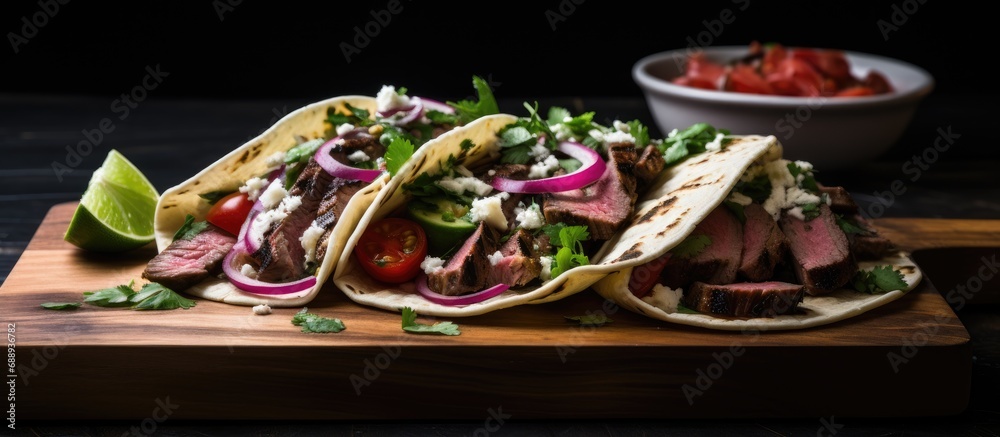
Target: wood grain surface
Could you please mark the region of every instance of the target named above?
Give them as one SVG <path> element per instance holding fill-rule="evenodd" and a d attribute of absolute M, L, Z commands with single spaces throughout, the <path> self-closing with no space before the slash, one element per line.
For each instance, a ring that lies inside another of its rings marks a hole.
<path fill-rule="evenodd" d="M 15 324 L 19 417 L 26 419 L 141 419 L 151 417 L 169 397 L 172 418 L 202 419 L 485 419 L 498 412 L 520 418 L 812 417 L 928 416 L 958 414 L 968 403 L 972 362 L 968 332 L 928 280 L 902 299 L 845 321 L 802 331 L 762 332 L 726 332 L 672 325 L 630 313 L 588 291 L 554 303 L 516 307 L 476 317 L 453 319 L 463 332 L 455 337 L 414 335 L 402 332 L 398 314 L 355 305 L 329 283 L 309 311 L 343 320 L 348 329 L 338 334 L 304 334 L 289 322 L 297 309 L 277 309 L 269 316 L 254 316 L 248 308 L 203 301 L 190 310 L 144 312 L 86 306 L 65 313 L 41 309 L 41 302 L 80 302 L 82 292 L 137 281 L 146 262 L 156 253 L 152 246 L 125 255 L 97 256 L 78 250 L 61 239 L 76 204 L 68 203 L 52 208 L 0 291 L 0 324 Z M 1000 220 L 884 219 L 875 224 L 903 248 L 1000 247 Z M 615 321 L 598 329 L 568 324 L 562 316 L 601 312 Z"/>

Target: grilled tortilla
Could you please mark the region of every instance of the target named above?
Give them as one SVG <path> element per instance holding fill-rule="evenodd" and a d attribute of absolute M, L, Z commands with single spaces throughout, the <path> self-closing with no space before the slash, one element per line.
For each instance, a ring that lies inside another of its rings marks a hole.
<path fill-rule="evenodd" d="M 831 323 L 860 314 L 900 298 L 921 280 L 921 272 L 905 252 L 873 262 L 859 262 L 859 269 L 868 269 L 880 265 L 889 265 L 903 274 L 908 289 L 873 295 L 845 289 L 818 296 L 806 295 L 796 314 L 780 315 L 770 318 L 726 318 L 705 314 L 669 313 L 636 297 L 627 287 L 634 268 L 652 261 L 671 250 L 693 232 L 697 224 L 725 200 L 746 170 L 757 160 L 770 161 L 781 158 L 781 145 L 774 137 L 738 136 L 720 151 L 710 151 L 693 157 L 661 173 L 660 183 L 643 197 L 636 206 L 631 224 L 605 245 L 595 258 L 597 264 L 613 267 L 607 276 L 592 286 L 601 295 L 635 312 L 669 322 L 722 330 L 776 330 L 799 329 Z"/>
<path fill-rule="evenodd" d="M 186 215 L 190 214 L 203 221 L 211 206 L 199 194 L 221 191 L 235 191 L 247 180 L 268 171 L 267 158 L 277 152 L 286 152 L 293 144 L 293 137 L 297 135 L 310 139 L 323 137 L 327 128 L 326 122 L 328 108 L 348 113 L 347 104 L 376 113 L 376 102 L 375 98 L 360 96 L 344 96 L 313 103 L 290 113 L 264 132 L 181 184 L 167 190 L 160 196 L 155 215 L 155 233 L 158 250 L 162 252 L 171 242 L 174 234 L 184 223 Z M 268 296 L 246 293 L 224 279 L 210 278 L 185 290 L 189 294 L 211 300 L 240 305 L 256 305 L 264 303 L 277 307 L 290 307 L 301 306 L 312 300 L 335 268 L 338 257 L 350 235 L 366 210 L 375 198 L 391 181 L 385 173 L 353 196 L 335 225 L 328 240 L 327 254 L 316 271 L 317 283 L 312 288 L 288 295 Z M 419 149 L 413 156 L 418 158 L 423 149 Z"/>

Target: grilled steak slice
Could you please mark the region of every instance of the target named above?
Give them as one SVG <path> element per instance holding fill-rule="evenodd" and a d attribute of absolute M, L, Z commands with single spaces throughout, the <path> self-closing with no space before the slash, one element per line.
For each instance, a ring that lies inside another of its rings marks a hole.
<path fill-rule="evenodd" d="M 368 160 L 374 160 L 380 157 L 384 156 L 386 148 L 374 137 L 365 133 L 362 133 L 350 139 L 345 139 L 342 144 L 336 145 L 332 147 L 330 153 L 333 158 L 339 162 L 349 165 L 353 162 L 347 157 L 358 151 L 363 152 L 368 158 Z"/>
<path fill-rule="evenodd" d="M 654 181 L 665 166 L 665 160 L 663 155 L 655 145 L 648 145 L 641 153 L 635 167 L 635 173 L 637 180 L 637 185 L 641 188 L 647 187 Z"/>
<path fill-rule="evenodd" d="M 175 291 L 182 291 L 207 278 L 220 267 L 221 263 L 236 241 L 236 237 L 210 223 L 205 230 L 190 239 L 176 240 L 151 260 L 143 272 L 142 277 L 161 284 Z"/>
<path fill-rule="evenodd" d="M 698 224 L 689 238 L 705 236 L 711 241 L 701 252 L 691 257 L 673 256 L 660 275 L 666 285 L 672 288 L 684 287 L 693 282 L 698 281 L 713 284 L 726 284 L 735 282 L 743 248 L 743 231 L 737 218 L 724 206 L 718 206 L 703 221 Z"/>
<path fill-rule="evenodd" d="M 846 220 L 865 230 L 865 233 L 847 235 L 851 251 L 857 260 L 875 260 L 883 258 L 892 250 L 894 246 L 891 241 L 881 236 L 872 224 L 859 214 L 844 218 Z"/>
<path fill-rule="evenodd" d="M 781 282 L 770 282 L 742 283 L 722 285 L 711 285 L 696 281 L 684 294 L 683 301 L 686 306 L 698 312 L 735 317 L 753 318 L 762 317 L 767 317 L 794 312 L 804 295 L 804 287 L 800 285 Z"/>
<path fill-rule="evenodd" d="M 321 264 L 327 252 L 327 241 L 335 225 L 342 215 L 349 201 L 355 194 L 367 185 L 360 180 L 347 180 L 336 177 L 321 201 L 313 223 L 317 226 L 322 227 L 325 231 L 318 241 L 316 248 L 316 263 Z"/>
<path fill-rule="evenodd" d="M 760 205 L 756 203 L 752 203 L 743 208 L 746 221 L 743 228 L 743 250 L 739 270 L 740 275 L 750 281 L 757 282 L 764 281 L 772 277 L 776 266 L 786 254 L 787 246 L 784 235 L 771 215 Z"/>
<path fill-rule="evenodd" d="M 321 202 L 334 184 L 335 178 L 323 169 L 314 159 L 311 158 L 288 193 L 288 197 L 301 196 L 301 205 L 292 211 L 266 234 L 260 249 L 252 255 L 259 262 L 258 279 L 267 282 L 285 282 L 299 279 L 305 276 L 305 250 L 302 246 L 300 239 L 305 231 L 313 222 Z"/>
<path fill-rule="evenodd" d="M 858 207 L 847 190 L 842 187 L 832 187 L 820 186 L 820 192 L 828 195 L 831 201 L 830 207 L 833 212 L 840 214 L 852 215 L 858 213 Z"/>
<path fill-rule="evenodd" d="M 783 213 L 779 224 L 788 241 L 791 254 L 795 261 L 793 265 L 798 279 L 805 286 L 806 292 L 814 295 L 826 293 L 838 289 L 847 283 L 857 271 L 858 266 L 849 249 L 847 237 L 836 223 L 833 213 L 827 205 L 820 203 L 820 214 L 808 222 Z"/>
<path fill-rule="evenodd" d="M 478 291 L 487 286 L 491 267 L 487 255 L 494 253 L 496 249 L 498 237 L 495 230 L 481 221 L 478 227 L 458 250 L 439 271 L 427 275 L 428 287 L 432 290 L 443 295 L 453 296 Z"/>
<path fill-rule="evenodd" d="M 541 269 L 539 258 L 533 249 L 535 242 L 531 233 L 523 229 L 519 229 L 498 249 L 503 256 L 496 264 L 490 266 L 486 288 L 501 283 L 511 286 L 523 286 L 540 275 Z"/>
<path fill-rule="evenodd" d="M 636 153 L 634 145 L 630 143 L 614 143 L 608 146 L 609 159 L 604 174 L 593 184 L 578 190 L 544 195 L 542 209 L 547 223 L 565 223 L 569 225 L 587 225 L 591 238 L 595 240 L 608 240 L 631 215 L 637 196 L 635 171 Z"/>

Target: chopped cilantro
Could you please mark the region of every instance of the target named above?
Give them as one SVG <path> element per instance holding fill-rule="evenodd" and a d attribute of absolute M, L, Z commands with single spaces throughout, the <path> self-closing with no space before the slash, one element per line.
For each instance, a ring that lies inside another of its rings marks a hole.
<path fill-rule="evenodd" d="M 236 191 L 237 190 L 220 190 L 199 194 L 199 197 L 207 201 L 209 205 L 213 205 L 223 198 Z"/>
<path fill-rule="evenodd" d="M 296 326 L 300 326 L 303 333 L 338 333 L 346 328 L 342 321 L 336 318 L 327 318 L 308 312 L 308 308 L 305 307 L 295 314 L 292 319 L 291 323 Z"/>
<path fill-rule="evenodd" d="M 870 294 L 879 294 L 895 290 L 905 290 L 908 286 L 901 272 L 895 270 L 888 264 L 883 266 L 878 266 L 869 271 L 859 270 L 852 280 L 852 284 L 857 291 Z"/>
<path fill-rule="evenodd" d="M 703 234 L 691 234 L 679 244 L 669 251 L 673 256 L 681 258 L 693 258 L 705 250 L 712 242 L 711 238 Z"/>
<path fill-rule="evenodd" d="M 581 316 L 563 316 L 569 322 L 577 322 L 579 326 L 592 326 L 599 327 L 605 324 L 614 322 L 603 313 L 597 313 L 595 314 L 589 314 Z"/>
<path fill-rule="evenodd" d="M 636 142 L 635 144 L 637 148 L 642 148 L 650 144 L 650 140 L 649 129 L 638 120 L 633 120 L 626 123 L 629 127 L 629 133 L 635 138 Z"/>
<path fill-rule="evenodd" d="M 204 221 L 196 222 L 194 216 L 187 214 L 183 225 L 176 231 L 173 237 L 173 241 L 179 240 L 188 240 L 199 234 L 208 227 L 208 223 Z"/>
<path fill-rule="evenodd" d="M 791 175 L 798 181 L 798 176 L 802 174 L 803 179 L 799 185 L 803 188 L 817 195 L 820 191 L 812 171 L 805 171 L 794 162 L 788 162 L 787 167 Z"/>
<path fill-rule="evenodd" d="M 423 114 L 435 125 L 456 125 L 459 121 L 458 116 L 451 114 L 435 110 L 428 110 Z"/>
<path fill-rule="evenodd" d="M 488 83 L 478 76 L 473 76 L 473 84 L 477 91 L 478 101 L 464 100 L 457 102 L 447 102 L 448 105 L 454 108 L 460 124 L 466 124 L 479 118 L 485 116 L 499 113 L 499 108 L 496 100 Z"/>
<path fill-rule="evenodd" d="M 814 203 L 810 204 L 802 205 L 801 209 L 806 221 L 810 221 L 814 219 L 820 215 L 819 203 Z"/>
<path fill-rule="evenodd" d="M 746 224 L 745 206 L 741 204 L 727 200 L 722 203 L 738 218 L 741 223 Z"/>
<path fill-rule="evenodd" d="M 763 204 L 770 196 L 772 191 L 772 187 L 770 179 L 766 174 L 760 174 L 753 179 L 745 182 L 743 181 L 738 182 L 733 191 L 738 192 L 750 198 L 756 203 Z"/>
<path fill-rule="evenodd" d="M 870 235 L 871 232 L 863 228 L 853 221 L 854 220 L 845 219 L 842 215 L 838 214 L 835 217 L 837 225 L 841 228 L 844 233 L 849 235 L 853 234 L 866 235 Z"/>
<path fill-rule="evenodd" d="M 554 106 L 549 108 L 548 115 L 546 120 L 549 125 L 559 124 L 563 122 L 566 118 L 571 118 L 572 116 L 569 110 L 561 107 Z"/>
<path fill-rule="evenodd" d="M 402 138 L 396 138 L 387 148 L 384 156 L 386 164 L 386 168 L 391 176 L 395 176 L 398 171 L 414 153 L 414 147 L 412 143 Z"/>
<path fill-rule="evenodd" d="M 704 152 L 706 149 L 706 144 L 714 140 L 718 132 L 728 136 L 729 131 L 725 129 L 717 129 L 706 123 L 697 123 L 664 139 L 662 143 L 658 146 L 665 156 L 665 161 L 668 166 L 680 161 L 688 156 Z"/>
<path fill-rule="evenodd" d="M 134 304 L 131 309 L 140 310 L 170 310 L 179 308 L 188 309 L 196 305 L 196 301 L 182 297 L 172 290 L 158 283 L 152 282 L 143 285 L 140 291 L 130 296 L 129 301 Z"/>
<path fill-rule="evenodd" d="M 405 87 L 399 87 L 396 91 L 397 95 L 401 96 L 405 96 L 407 93 L 408 89 Z"/>
<path fill-rule="evenodd" d="M 136 293 L 133 289 L 134 281 L 132 281 L 127 285 L 120 285 L 116 287 L 109 288 L 83 293 L 84 297 L 83 302 L 93 305 L 103 307 L 122 307 L 131 305 L 130 298 Z"/>
<path fill-rule="evenodd" d="M 342 113 L 333 108 L 328 109 L 328 121 L 334 129 L 338 126 L 346 123 L 358 126 L 369 126 L 375 123 L 370 118 L 370 112 L 362 108 L 358 108 L 345 103 L 345 106 L 349 113 Z"/>
<path fill-rule="evenodd" d="M 401 308 L 402 320 L 401 326 L 404 331 L 412 333 L 423 334 L 436 334 L 452 336 L 456 336 L 461 334 L 459 326 L 450 321 L 438 322 L 432 325 L 429 325 L 416 322 L 417 313 L 412 308 L 408 307 Z"/>
<path fill-rule="evenodd" d="M 52 310 L 73 310 L 80 307 L 81 303 L 74 302 L 70 303 L 63 302 L 63 303 L 50 303 L 42 303 L 41 306 L 42 308 Z"/>
<path fill-rule="evenodd" d="M 465 139 L 460 143 L 460 147 L 462 151 L 467 151 L 471 150 L 475 146 L 474 142 L 469 139 Z"/>
<path fill-rule="evenodd" d="M 543 232 L 550 236 L 550 244 L 559 248 L 553 258 L 551 269 L 551 278 L 555 278 L 564 272 L 576 267 L 589 264 L 589 258 L 586 254 L 582 242 L 588 240 L 590 236 L 586 226 L 568 226 L 562 223 L 555 225 L 549 225 L 543 226 Z M 554 234 L 558 238 L 552 238 Z"/>
<path fill-rule="evenodd" d="M 694 310 L 687 307 L 682 303 L 678 301 L 677 308 L 677 313 L 686 314 L 699 314 L 699 312 Z"/>

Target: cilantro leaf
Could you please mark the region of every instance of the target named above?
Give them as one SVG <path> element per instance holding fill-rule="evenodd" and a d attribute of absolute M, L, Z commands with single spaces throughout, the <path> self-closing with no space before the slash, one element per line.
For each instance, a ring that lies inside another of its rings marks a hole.
<path fill-rule="evenodd" d="M 426 110 L 424 114 L 434 125 L 454 125 L 458 124 L 459 120 L 457 115 L 447 113 L 435 110 Z"/>
<path fill-rule="evenodd" d="M 292 319 L 291 323 L 296 326 L 300 326 L 303 333 L 336 333 L 346 329 L 342 321 L 336 318 L 327 318 L 308 312 L 308 308 L 305 307 L 295 314 Z"/>
<path fill-rule="evenodd" d="M 772 191 L 772 187 L 770 179 L 767 174 L 760 174 L 753 179 L 747 182 L 739 181 L 733 191 L 738 192 L 750 198 L 756 203 L 763 204 L 770 196 Z"/>
<path fill-rule="evenodd" d="M 127 285 L 120 285 L 116 287 L 109 288 L 93 291 L 83 293 L 84 297 L 83 302 L 89 304 L 102 307 L 125 307 L 131 305 L 130 298 L 136 294 L 132 287 L 135 285 L 133 280 Z"/>
<path fill-rule="evenodd" d="M 399 170 L 414 153 L 414 147 L 412 143 L 402 138 L 396 138 L 387 148 L 384 157 L 386 163 L 386 167 L 391 177 L 396 175 Z"/>
<path fill-rule="evenodd" d="M 633 120 L 626 123 L 629 127 L 629 132 L 635 139 L 636 141 L 635 146 L 640 149 L 651 143 L 650 141 L 649 129 L 638 120 Z"/>
<path fill-rule="evenodd" d="M 328 116 L 327 121 L 335 128 L 345 123 L 363 127 L 372 125 L 376 122 L 370 118 L 370 112 L 362 108 L 353 107 L 349 104 L 345 103 L 345 107 L 349 113 L 342 113 L 333 108 L 328 109 L 327 114 Z M 334 135 L 328 135 L 332 137 Z"/>
<path fill-rule="evenodd" d="M 895 290 L 905 290 L 908 286 L 901 272 L 895 270 L 888 264 L 883 266 L 878 266 L 869 271 L 859 270 L 852 280 L 852 284 L 857 291 L 870 294 L 880 294 Z"/>
<path fill-rule="evenodd" d="M 665 163 L 667 165 L 669 165 L 679 161 L 687 156 L 689 153 L 685 143 L 681 142 L 676 142 L 668 147 L 663 151 Z"/>
<path fill-rule="evenodd" d="M 402 321 L 401 325 L 403 330 L 407 332 L 422 334 L 436 334 L 454 336 L 460 335 L 461 333 L 458 326 L 452 322 L 448 321 L 442 322 L 438 322 L 432 325 L 429 325 L 416 322 L 417 313 L 412 308 L 408 307 L 401 308 L 402 317 Z"/>
<path fill-rule="evenodd" d="M 714 140 L 718 132 L 728 136 L 729 131 L 725 129 L 718 129 L 706 123 L 697 123 L 681 131 L 672 132 L 658 147 L 665 155 L 666 164 L 669 165 L 676 163 L 690 155 L 701 153 L 706 150 L 706 144 Z"/>
<path fill-rule="evenodd" d="M 835 218 L 837 224 L 845 234 L 849 235 L 853 234 L 864 235 L 870 235 L 871 233 L 868 229 L 863 228 L 853 221 L 845 218 L 841 215 L 837 214 Z"/>
<path fill-rule="evenodd" d="M 518 146 L 502 150 L 501 163 L 508 164 L 525 164 L 531 161 L 532 158 L 531 153 L 531 148 L 526 145 Z"/>
<path fill-rule="evenodd" d="M 607 323 L 611 323 L 614 321 L 601 312 L 596 314 L 589 314 L 581 316 L 563 316 L 568 321 L 575 321 L 581 326 L 593 326 L 597 327 L 602 326 Z"/>
<path fill-rule="evenodd" d="M 50 303 L 42 303 L 41 306 L 42 308 L 52 310 L 73 310 L 80 307 L 82 303 L 54 303 L 48 302 Z"/>
<path fill-rule="evenodd" d="M 594 112 L 587 112 L 575 117 L 572 117 L 570 121 L 560 123 L 566 126 L 576 135 L 584 136 L 588 135 L 589 131 L 596 128 L 604 128 L 593 123 Z"/>
<path fill-rule="evenodd" d="M 811 204 L 802 205 L 801 209 L 806 221 L 810 221 L 814 219 L 820 215 L 820 209 L 818 203 L 813 203 Z"/>
<path fill-rule="evenodd" d="M 285 163 L 288 164 L 307 162 L 325 142 L 325 140 L 321 138 L 306 141 L 295 146 L 288 150 L 285 154 Z"/>
<path fill-rule="evenodd" d="M 805 171 L 794 162 L 788 162 L 787 167 L 790 173 L 796 180 L 798 183 L 798 176 L 802 174 L 803 179 L 799 185 L 803 188 L 815 194 L 820 192 L 812 171 Z"/>
<path fill-rule="evenodd" d="M 140 291 L 130 296 L 129 301 L 134 304 L 131 309 L 140 310 L 171 310 L 179 308 L 188 309 L 196 305 L 196 301 L 185 298 L 172 290 L 156 282 L 152 282 L 143 285 Z"/>
<path fill-rule="evenodd" d="M 554 256 L 551 268 L 551 278 L 555 278 L 564 272 L 576 267 L 589 264 L 589 258 L 586 254 L 582 242 L 588 240 L 590 236 L 586 226 L 566 226 L 560 223 L 561 227 L 558 233 L 558 239 L 551 239 L 550 233 L 550 244 L 560 247 Z M 543 232 L 549 232 L 543 229 Z"/>
<path fill-rule="evenodd" d="M 502 148 L 508 148 L 521 145 L 535 141 L 534 136 L 524 126 L 510 125 L 500 132 L 499 137 L 499 146 Z"/>
<path fill-rule="evenodd" d="M 475 147 L 475 143 L 472 140 L 468 139 L 464 139 L 460 144 L 460 148 L 464 151 L 468 151 Z"/>
<path fill-rule="evenodd" d="M 195 222 L 194 216 L 187 214 L 184 223 L 175 233 L 172 241 L 181 240 L 188 240 L 199 234 L 208 227 L 208 223 L 205 221 Z"/>
<path fill-rule="evenodd" d="M 687 307 L 683 303 L 679 302 L 678 301 L 677 308 L 677 313 L 686 314 L 699 314 L 699 312 Z"/>
<path fill-rule="evenodd" d="M 703 234 L 696 235 L 692 234 L 687 237 L 679 244 L 669 251 L 674 256 L 681 258 L 693 258 L 705 250 L 712 242 L 711 238 Z"/>
<path fill-rule="evenodd" d="M 741 204 L 727 200 L 726 199 L 723 203 L 738 219 L 741 223 L 746 224 L 745 206 Z"/>
<path fill-rule="evenodd" d="M 457 102 L 447 102 L 448 105 L 454 108 L 460 124 L 466 124 L 483 116 L 495 114 L 499 113 L 499 108 L 496 100 L 488 83 L 478 76 L 473 76 L 473 84 L 477 91 L 478 101 L 464 100 Z"/>
<path fill-rule="evenodd" d="M 563 123 L 566 118 L 571 118 L 572 116 L 569 110 L 558 106 L 554 106 L 549 108 L 548 114 L 546 120 L 549 125 Z"/>
<path fill-rule="evenodd" d="M 220 190 L 199 194 L 199 197 L 207 201 L 209 205 L 213 205 L 223 198 L 236 191 L 237 190 Z"/>

